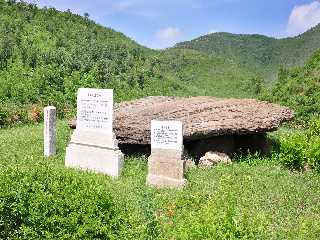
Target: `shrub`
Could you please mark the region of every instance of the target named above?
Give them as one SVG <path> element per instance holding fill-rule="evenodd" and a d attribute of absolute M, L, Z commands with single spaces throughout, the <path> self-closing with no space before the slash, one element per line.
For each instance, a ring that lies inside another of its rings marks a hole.
<path fill-rule="evenodd" d="M 15 238 L 24 239 L 105 239 L 116 238 L 115 234 L 119 231 L 121 220 L 117 214 L 111 194 L 105 186 L 100 184 L 95 184 L 96 180 L 87 175 L 83 176 L 64 169 L 56 169 L 45 166 L 38 165 L 31 169 L 11 167 L 1 171 L 0 176 L 0 238 L 3 239 Z"/>
<path fill-rule="evenodd" d="M 31 110 L 29 114 L 29 118 L 31 122 L 36 123 L 40 121 L 42 115 L 41 108 L 42 107 L 37 106 L 39 105 L 33 104 L 31 108 Z"/>
<path fill-rule="evenodd" d="M 308 125 L 310 126 L 305 132 L 301 133 L 295 133 L 282 139 L 280 146 L 280 160 L 283 164 L 291 169 L 300 170 L 307 164 L 318 171 L 320 171 L 320 120 L 314 120 Z"/>
<path fill-rule="evenodd" d="M 309 140 L 309 144 L 308 155 L 307 154 L 308 160 L 308 164 L 315 169 L 315 170 L 320 171 L 320 136 L 314 136 Z"/>
<path fill-rule="evenodd" d="M 280 148 L 280 155 L 279 155 L 281 163 L 283 164 L 291 169 L 301 170 L 306 162 L 305 155 L 306 143 L 305 145 L 306 137 L 301 134 L 294 134 L 282 140 Z"/>

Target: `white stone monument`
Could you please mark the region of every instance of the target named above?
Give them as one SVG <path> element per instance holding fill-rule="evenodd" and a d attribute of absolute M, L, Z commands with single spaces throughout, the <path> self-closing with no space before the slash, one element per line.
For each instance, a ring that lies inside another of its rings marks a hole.
<path fill-rule="evenodd" d="M 185 162 L 182 158 L 183 152 L 183 131 L 182 122 L 176 121 L 151 121 L 151 154 L 148 160 L 148 168 L 147 185 L 158 187 L 174 187 L 179 188 L 183 187 L 186 183 L 186 179 L 184 178 L 185 166 Z"/>
<path fill-rule="evenodd" d="M 44 154 L 46 157 L 50 157 L 56 155 L 56 108 L 52 106 L 49 106 L 44 108 Z"/>
<path fill-rule="evenodd" d="M 82 88 L 78 90 L 77 103 L 77 127 L 72 136 L 69 146 L 67 148 L 66 153 L 65 166 L 87 170 L 91 170 L 98 173 L 101 173 L 116 177 L 120 176 L 123 163 L 123 153 L 119 150 L 117 141 L 113 129 L 113 90 L 107 89 L 90 89 Z"/>

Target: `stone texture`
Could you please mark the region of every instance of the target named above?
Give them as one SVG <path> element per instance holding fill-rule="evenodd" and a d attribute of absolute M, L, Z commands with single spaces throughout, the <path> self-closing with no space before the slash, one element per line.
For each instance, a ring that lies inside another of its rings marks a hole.
<path fill-rule="evenodd" d="M 48 157 L 56 155 L 56 108 L 52 106 L 49 106 L 44 108 L 44 154 L 47 158 Z"/>
<path fill-rule="evenodd" d="M 186 184 L 186 180 L 184 178 L 184 173 L 186 165 L 185 166 L 185 161 L 182 160 L 182 155 L 180 151 L 174 150 L 169 150 L 166 154 L 164 150 L 154 150 L 148 160 L 148 168 L 147 185 L 151 186 L 160 187 L 169 187 L 167 188 L 176 187 L 181 188 Z"/>
<path fill-rule="evenodd" d="M 199 159 L 203 156 L 208 152 L 212 151 L 213 152 L 219 152 L 224 153 L 228 155 L 232 155 L 236 150 L 236 148 L 235 139 L 233 135 L 226 135 L 222 136 L 217 136 L 191 141 L 193 142 L 186 143 L 185 147 L 186 147 L 191 154 L 197 159 Z"/>
<path fill-rule="evenodd" d="M 231 160 L 229 156 L 227 154 L 218 152 L 208 152 L 204 155 L 206 156 L 201 157 L 199 162 L 199 166 L 204 166 L 206 167 L 213 166 L 220 163 L 227 164 L 231 164 Z"/>
<path fill-rule="evenodd" d="M 163 120 L 171 120 L 182 121 L 184 126 L 183 136 L 185 143 L 201 139 L 211 138 L 216 136 L 227 135 L 248 135 L 273 131 L 279 127 L 281 123 L 289 121 L 293 118 L 293 113 L 290 109 L 274 104 L 251 99 L 222 99 L 210 97 L 193 97 L 189 98 L 173 97 L 147 97 L 147 98 L 121 103 L 115 108 L 115 124 L 114 129 L 120 144 L 150 144 L 150 123 L 152 119 Z M 73 121 L 70 125 L 74 128 L 77 122 Z"/>
<path fill-rule="evenodd" d="M 177 179 L 169 178 L 164 176 L 156 175 L 149 174 L 147 177 L 147 184 L 150 186 L 155 186 L 161 188 L 183 188 L 186 184 L 187 183 L 186 179 Z"/>
<path fill-rule="evenodd" d="M 149 158 L 148 164 L 149 168 L 149 173 L 155 175 L 160 175 L 172 178 L 179 179 L 183 178 L 184 176 L 185 165 L 185 161 L 182 160 L 182 155 L 181 151 L 176 150 L 154 149 L 153 149 Z"/>

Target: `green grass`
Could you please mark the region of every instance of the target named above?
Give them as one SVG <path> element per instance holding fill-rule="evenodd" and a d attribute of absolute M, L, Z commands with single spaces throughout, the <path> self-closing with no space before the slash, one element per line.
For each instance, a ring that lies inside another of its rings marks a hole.
<path fill-rule="evenodd" d="M 320 239 L 320 178 L 318 173 L 312 172 L 303 173 L 290 171 L 282 167 L 275 156 L 268 158 L 253 156 L 229 166 L 220 166 L 210 169 L 192 168 L 187 171 L 188 186 L 182 191 L 165 189 L 159 190 L 147 187 L 145 181 L 147 171 L 146 156 L 134 156 L 126 157 L 123 175 L 117 181 L 103 175 L 64 168 L 65 148 L 69 140 L 70 130 L 65 122 L 58 122 L 58 156 L 46 160 L 42 155 L 42 125 L 34 126 L 26 126 L 0 130 L 0 239 L 158 239 Z"/>

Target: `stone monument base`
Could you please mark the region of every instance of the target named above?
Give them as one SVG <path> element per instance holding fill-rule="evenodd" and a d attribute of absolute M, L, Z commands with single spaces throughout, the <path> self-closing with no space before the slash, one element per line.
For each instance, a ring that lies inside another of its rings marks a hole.
<path fill-rule="evenodd" d="M 176 179 L 163 176 L 157 175 L 148 174 L 147 179 L 147 185 L 161 188 L 165 187 L 170 188 L 182 188 L 186 185 L 187 181 L 186 179 Z"/>
<path fill-rule="evenodd" d="M 114 135 L 103 135 L 92 132 L 78 131 L 76 130 L 72 136 L 70 143 L 66 150 L 65 166 L 85 170 L 90 170 L 95 172 L 109 175 L 113 177 L 119 177 L 122 169 L 124 156 L 117 146 L 117 142 Z M 93 136 L 97 134 L 96 138 Z"/>
<path fill-rule="evenodd" d="M 186 185 L 187 181 L 184 177 L 185 167 L 185 162 L 182 158 L 182 151 L 157 149 L 152 149 L 152 153 L 148 160 L 148 168 L 147 185 L 152 186 L 158 187 L 177 188 L 182 188 Z"/>

